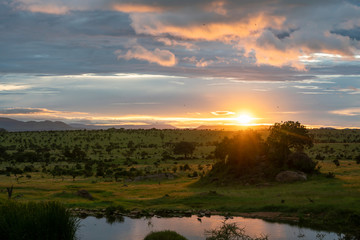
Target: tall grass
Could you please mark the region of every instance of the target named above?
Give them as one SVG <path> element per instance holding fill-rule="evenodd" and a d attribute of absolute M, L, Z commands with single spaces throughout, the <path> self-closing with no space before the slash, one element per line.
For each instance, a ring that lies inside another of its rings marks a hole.
<path fill-rule="evenodd" d="M 79 220 L 68 212 L 64 206 L 57 202 L 42 202 L 36 203 L 32 202 L 26 203 L 21 203 L 10 201 L 0 204 L 0 239 L 5 240 L 40 240 L 38 239 L 47 240 L 72 240 L 76 239 L 75 233 L 79 226 Z"/>

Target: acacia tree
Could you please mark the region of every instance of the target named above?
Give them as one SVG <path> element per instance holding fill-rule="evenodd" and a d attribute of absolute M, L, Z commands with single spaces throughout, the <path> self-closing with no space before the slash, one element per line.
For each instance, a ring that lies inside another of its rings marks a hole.
<path fill-rule="evenodd" d="M 268 146 L 268 156 L 273 160 L 280 166 L 284 165 L 292 151 L 290 150 L 294 150 L 297 152 L 303 152 L 304 148 L 313 146 L 313 141 L 312 137 L 308 133 L 306 127 L 298 122 L 290 121 L 280 123 L 276 123 L 268 129 L 270 132 L 266 142 Z"/>
<path fill-rule="evenodd" d="M 184 154 L 184 158 L 187 158 L 189 154 L 190 155 L 193 154 L 194 151 L 196 147 L 194 143 L 182 141 L 177 143 L 176 143 L 173 150 L 174 154 Z"/>
<path fill-rule="evenodd" d="M 263 157 L 264 153 L 265 146 L 263 141 L 258 133 L 254 131 L 250 130 L 240 132 L 236 135 L 231 138 L 225 137 L 221 142 L 217 144 L 215 151 L 215 157 L 221 160 L 220 164 L 222 169 L 224 164 L 230 169 L 238 174 L 242 174 L 251 170 L 260 163 Z"/>

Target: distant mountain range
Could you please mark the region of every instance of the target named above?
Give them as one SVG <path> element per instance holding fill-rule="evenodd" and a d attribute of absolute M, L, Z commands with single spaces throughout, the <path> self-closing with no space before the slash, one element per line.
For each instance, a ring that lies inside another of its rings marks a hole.
<path fill-rule="evenodd" d="M 68 130 L 74 130 L 74 128 L 60 121 L 42 121 L 38 122 L 34 121 L 29 121 L 25 122 L 12 119 L 8 118 L 0 118 L 0 128 L 2 128 L 8 131 L 47 131 Z"/>
<path fill-rule="evenodd" d="M 67 124 L 63 122 L 59 121 L 29 121 L 25 122 L 8 118 L 4 118 L 0 117 L 0 128 L 4 129 L 11 132 L 28 131 L 50 131 L 73 130 L 78 130 L 82 129 L 93 130 L 105 129 L 114 128 L 118 129 L 122 128 L 127 129 L 150 129 L 154 128 L 159 129 L 176 129 L 176 127 L 169 125 L 164 124 L 148 125 L 102 125 L 80 124 Z"/>
<path fill-rule="evenodd" d="M 175 129 L 177 128 L 171 125 L 163 124 L 143 125 L 99 125 L 83 124 L 79 124 L 75 123 L 73 124 L 68 124 L 75 129 L 84 129 L 91 130 L 108 129 L 112 128 L 121 129 L 121 128 L 126 129 L 154 129 L 152 128 L 159 129 Z"/>

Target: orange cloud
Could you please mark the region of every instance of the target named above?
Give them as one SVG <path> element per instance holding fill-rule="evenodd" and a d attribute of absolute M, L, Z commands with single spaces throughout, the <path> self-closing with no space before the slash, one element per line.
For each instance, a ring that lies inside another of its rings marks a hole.
<path fill-rule="evenodd" d="M 256 52 L 256 56 L 257 64 L 261 65 L 263 64 L 268 65 L 279 66 L 283 66 L 288 65 L 295 68 L 299 70 L 306 70 L 306 66 L 301 62 L 299 62 L 299 57 L 301 54 L 300 49 L 288 49 L 285 51 L 280 50 L 275 48 L 271 46 L 265 47 L 261 46 L 257 46 L 250 43 L 251 44 L 245 44 L 246 48 L 249 49 L 254 49 Z"/>
<path fill-rule="evenodd" d="M 276 15 L 269 12 L 259 11 L 237 16 L 232 11 L 226 0 L 216 0 L 201 7 L 203 12 L 207 17 L 206 12 L 214 12 L 221 16 L 217 17 L 205 18 L 203 23 L 199 18 L 190 19 L 186 24 L 168 16 L 163 14 L 155 14 L 148 12 L 144 14 L 139 14 L 135 12 L 130 12 L 130 16 L 132 20 L 132 26 L 136 33 L 141 34 L 146 34 L 160 37 L 168 35 L 188 40 L 203 41 L 220 41 L 227 44 L 233 45 L 243 52 L 248 56 L 249 53 L 254 54 L 256 58 L 256 63 L 260 65 L 264 64 L 276 66 L 290 66 L 300 70 L 306 70 L 306 62 L 301 60 L 301 56 L 319 52 L 334 54 L 338 54 L 342 56 L 352 56 L 357 50 L 352 45 L 351 40 L 347 37 L 332 33 L 327 29 L 317 28 L 310 25 L 299 27 L 289 23 L 291 19 L 283 14 Z M 285 37 L 278 37 L 283 33 Z M 198 63 L 198 67 L 203 66 Z M 174 12 L 175 15 L 179 13 Z"/>
<path fill-rule="evenodd" d="M 148 34 L 156 36 L 168 34 L 186 39 L 215 41 L 216 40 L 225 41 L 238 40 L 250 36 L 257 36 L 262 29 L 269 27 L 279 28 L 285 19 L 284 17 L 271 16 L 267 16 L 264 14 L 260 14 L 245 21 L 231 22 L 218 22 L 203 24 L 196 24 L 188 26 L 177 26 L 162 22 L 153 14 L 131 14 L 131 18 L 133 21 L 132 25 L 135 31 L 140 34 Z"/>
<path fill-rule="evenodd" d="M 62 14 L 66 14 L 69 10 L 69 8 L 65 6 L 47 5 L 29 5 L 26 10 L 33 12 L 38 12 L 42 13 L 59 15 Z"/>
<path fill-rule="evenodd" d="M 112 7 L 112 9 L 120 12 L 131 13 L 139 13 L 162 12 L 164 9 L 160 7 L 155 6 L 151 6 L 142 4 L 114 4 Z"/>
<path fill-rule="evenodd" d="M 222 115 L 234 115 L 235 113 L 236 112 L 226 111 L 214 111 L 216 112 L 212 112 L 210 113 L 217 116 Z"/>
<path fill-rule="evenodd" d="M 123 58 L 127 60 L 133 59 L 144 60 L 149 62 L 156 63 L 162 66 L 170 67 L 176 65 L 177 61 L 175 55 L 171 52 L 167 50 L 161 50 L 157 48 L 153 51 L 150 51 L 139 45 L 134 45 L 133 47 L 124 54 L 123 54 L 121 50 L 118 50 L 114 53 L 117 55 L 118 59 Z"/>
<path fill-rule="evenodd" d="M 281 66 L 288 65 L 299 70 L 305 70 L 306 68 L 303 62 L 299 61 L 299 57 L 305 52 L 309 52 L 306 47 L 302 48 L 297 46 L 287 45 L 271 33 L 272 40 L 268 38 L 262 42 L 258 41 L 267 28 L 280 29 L 285 19 L 284 17 L 276 17 L 263 14 L 250 18 L 245 21 L 232 23 L 213 23 L 201 25 L 179 26 L 172 25 L 155 20 L 156 17 L 136 14 L 132 15 L 133 23 L 132 25 L 137 33 L 154 35 L 155 36 L 168 34 L 186 39 L 214 41 L 220 41 L 231 44 L 235 44 L 239 49 L 244 49 L 247 55 L 253 51 L 256 53 L 257 64 L 261 65 L 263 64 L 277 66 Z M 203 59 L 199 61 L 193 61 L 197 67 L 205 67 L 212 63 Z M 185 60 L 191 60 L 190 58 Z"/>
<path fill-rule="evenodd" d="M 195 64 L 197 66 L 195 67 L 203 68 L 201 67 L 206 67 L 215 63 L 214 62 L 213 60 L 206 60 L 203 58 L 202 58 L 199 60 L 197 60 L 195 56 L 192 57 L 186 57 L 182 59 L 185 61 L 187 61 Z"/>
<path fill-rule="evenodd" d="M 157 38 L 156 40 L 163 43 L 164 45 L 169 46 L 181 46 L 186 48 L 187 49 L 191 50 L 196 48 L 197 47 L 192 44 L 187 42 L 182 42 L 167 38 L 163 37 L 159 37 L 161 38 Z"/>
<path fill-rule="evenodd" d="M 17 3 L 16 8 L 24 11 L 37 12 L 42 13 L 59 15 L 61 14 L 65 14 L 69 12 L 71 7 L 66 5 L 61 2 L 52 1 L 34 0 L 13 0 Z"/>

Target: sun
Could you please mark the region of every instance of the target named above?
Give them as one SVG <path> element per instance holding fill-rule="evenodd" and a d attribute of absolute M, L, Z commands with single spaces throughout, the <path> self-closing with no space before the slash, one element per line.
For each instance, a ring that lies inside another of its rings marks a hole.
<path fill-rule="evenodd" d="M 245 125 L 251 123 L 251 121 L 254 119 L 248 114 L 242 114 L 236 118 L 237 122 L 243 125 Z"/>

